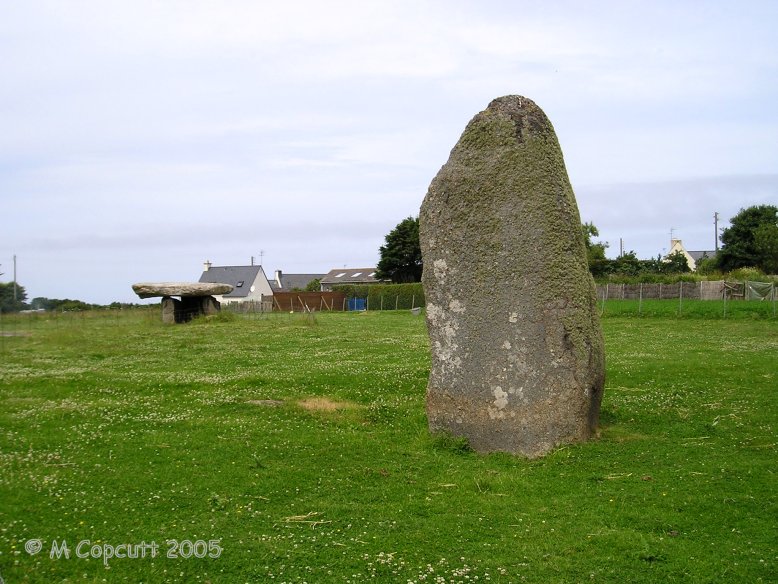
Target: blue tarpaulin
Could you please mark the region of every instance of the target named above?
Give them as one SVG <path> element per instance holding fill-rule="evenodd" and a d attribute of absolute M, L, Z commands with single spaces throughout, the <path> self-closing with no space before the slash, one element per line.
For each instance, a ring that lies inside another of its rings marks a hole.
<path fill-rule="evenodd" d="M 362 298 L 349 298 L 348 301 L 348 311 L 364 311 L 366 308 L 366 300 Z"/>

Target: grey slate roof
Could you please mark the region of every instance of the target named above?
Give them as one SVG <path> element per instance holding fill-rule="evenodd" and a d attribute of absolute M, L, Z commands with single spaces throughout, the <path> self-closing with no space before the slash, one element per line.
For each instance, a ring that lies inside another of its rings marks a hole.
<path fill-rule="evenodd" d="M 714 250 L 704 251 L 691 251 L 687 250 L 687 253 L 694 259 L 695 263 L 699 261 L 704 257 L 707 256 L 707 258 L 712 258 L 718 253 Z"/>
<path fill-rule="evenodd" d="M 250 288 L 254 283 L 262 267 L 255 264 L 255 266 L 211 266 L 209 270 L 203 272 L 200 278 L 199 282 L 222 283 L 231 284 L 234 288 L 231 292 L 222 296 L 224 298 L 239 298 L 248 296 L 250 293 Z"/>
<path fill-rule="evenodd" d="M 282 273 L 281 278 L 281 282 L 282 286 L 279 288 L 275 279 L 270 280 L 271 288 L 275 291 L 291 291 L 295 289 L 300 289 L 304 290 L 311 281 L 317 279 L 322 279 L 326 274 L 286 274 Z"/>
<path fill-rule="evenodd" d="M 321 279 L 322 284 L 328 284 L 332 285 L 343 284 L 364 284 L 379 283 L 383 281 L 375 278 L 376 267 L 369 267 L 367 268 L 351 268 L 333 269 Z"/>

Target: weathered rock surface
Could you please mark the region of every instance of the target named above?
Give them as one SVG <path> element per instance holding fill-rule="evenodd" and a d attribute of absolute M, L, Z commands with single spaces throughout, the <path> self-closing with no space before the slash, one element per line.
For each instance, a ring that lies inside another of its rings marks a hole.
<path fill-rule="evenodd" d="M 470 121 L 447 161 L 433 180 L 420 210 L 420 229 L 428 325 L 432 348 L 432 366 L 427 393 L 427 410 L 430 429 L 467 437 L 476 452 L 505 451 L 530 457 L 541 456 L 561 444 L 586 440 L 596 432 L 604 382 L 604 347 L 596 304 L 594 284 L 588 269 L 579 213 L 554 130 L 546 115 L 534 102 L 519 95 L 498 98 Z"/>
<path fill-rule="evenodd" d="M 169 297 L 163 297 L 161 301 L 162 313 L 162 322 L 168 324 L 173 324 L 177 322 L 176 316 L 181 313 L 180 306 L 181 302 L 179 300 Z"/>
<path fill-rule="evenodd" d="M 173 296 L 187 297 L 220 295 L 229 293 L 233 290 L 233 286 L 229 284 L 217 283 L 198 283 L 182 282 L 162 282 L 158 283 L 141 283 L 133 284 L 132 288 L 137 295 L 142 298 Z"/>

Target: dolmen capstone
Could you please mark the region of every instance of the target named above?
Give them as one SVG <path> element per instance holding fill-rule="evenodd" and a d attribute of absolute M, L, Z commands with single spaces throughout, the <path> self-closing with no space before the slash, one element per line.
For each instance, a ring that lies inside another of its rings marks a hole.
<path fill-rule="evenodd" d="M 552 123 L 532 100 L 516 95 L 497 98 L 469 122 L 446 163 L 432 181 L 421 208 L 419 220 L 427 319 L 432 351 L 432 363 L 427 392 L 427 411 L 430 430 L 467 438 L 471 447 L 478 452 L 504 451 L 532 458 L 544 455 L 559 445 L 587 440 L 596 433 L 604 382 L 604 349 L 593 280 L 589 271 L 579 213 Z"/>
<path fill-rule="evenodd" d="M 162 297 L 162 320 L 166 323 L 178 323 L 187 322 L 196 316 L 216 314 L 220 311 L 220 303 L 212 296 L 230 293 L 234 289 L 231 284 L 216 283 L 162 282 L 160 283 L 139 283 L 131 285 L 134 291 L 140 298 Z M 172 297 L 177 295 L 181 300 Z"/>

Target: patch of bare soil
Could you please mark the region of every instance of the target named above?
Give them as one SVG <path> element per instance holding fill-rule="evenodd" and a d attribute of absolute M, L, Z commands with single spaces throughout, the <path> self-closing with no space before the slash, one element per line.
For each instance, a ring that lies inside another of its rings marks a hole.
<path fill-rule="evenodd" d="M 321 411 L 332 412 L 340 410 L 355 409 L 359 408 L 360 406 L 354 402 L 333 400 L 333 399 L 326 397 L 310 397 L 297 402 L 299 406 L 310 411 Z"/>

